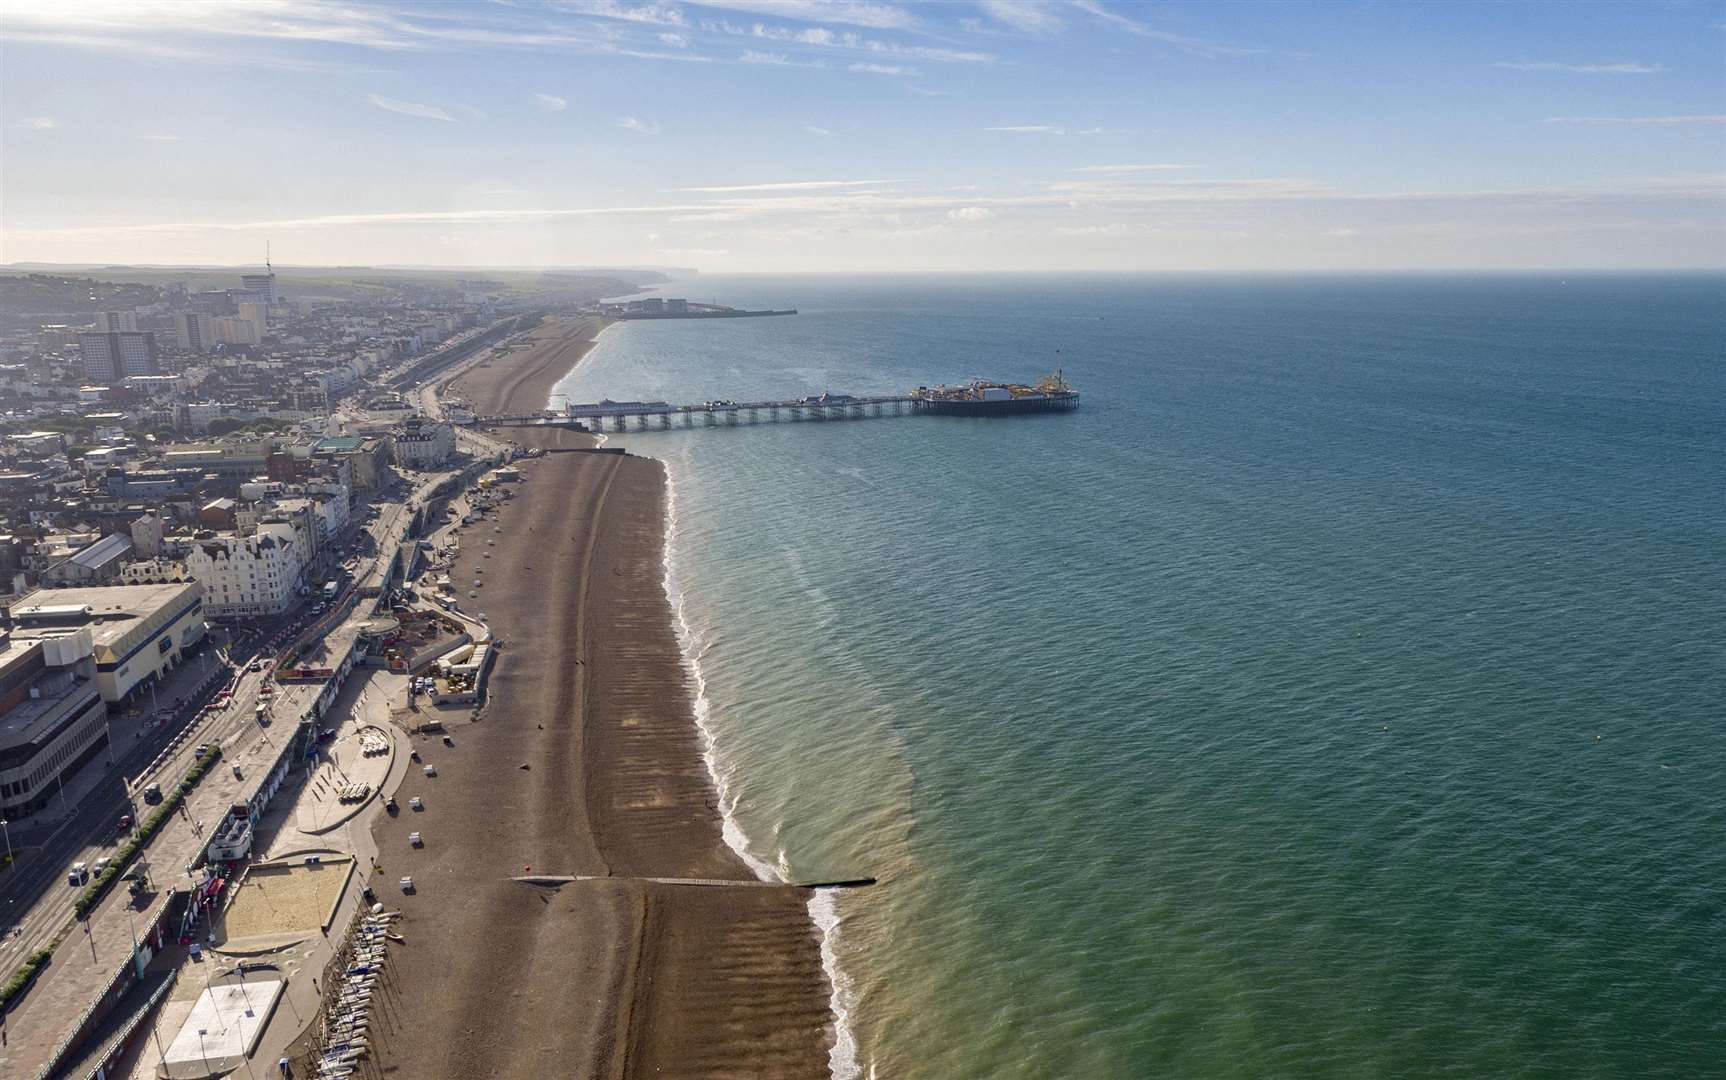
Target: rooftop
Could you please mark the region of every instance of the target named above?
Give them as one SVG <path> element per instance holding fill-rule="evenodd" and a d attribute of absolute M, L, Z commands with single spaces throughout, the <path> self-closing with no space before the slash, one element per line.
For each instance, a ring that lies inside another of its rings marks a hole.
<path fill-rule="evenodd" d="M 72 562 L 88 568 L 95 568 L 112 559 L 124 554 L 133 545 L 128 535 L 112 534 L 80 551 L 71 558 Z"/>
<path fill-rule="evenodd" d="M 40 589 L 10 606 L 9 615 L 16 626 L 59 628 L 88 627 L 98 648 L 111 644 L 131 631 L 137 621 L 145 619 L 178 602 L 198 586 L 188 583 Z"/>

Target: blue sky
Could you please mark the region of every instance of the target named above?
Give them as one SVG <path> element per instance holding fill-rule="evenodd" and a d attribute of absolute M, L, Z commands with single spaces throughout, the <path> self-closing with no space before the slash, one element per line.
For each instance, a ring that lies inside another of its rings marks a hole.
<path fill-rule="evenodd" d="M 707 270 L 1075 270 L 1726 267 L 1726 3 L 1375 3 L 877 2 L 873 0 L 578 0 L 379 5 L 311 0 L 8 0 L 0 27 L 0 151 L 4 151 L 0 261 L 254 262 L 269 239 L 279 262 L 474 265 L 684 264 Z"/>

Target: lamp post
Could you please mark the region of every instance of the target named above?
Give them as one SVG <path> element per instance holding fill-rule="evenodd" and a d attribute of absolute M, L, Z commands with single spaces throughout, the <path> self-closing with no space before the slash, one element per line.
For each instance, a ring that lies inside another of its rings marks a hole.
<path fill-rule="evenodd" d="M 5 820 L 0 820 L 0 831 L 4 832 L 7 854 L 7 862 L 9 871 L 15 865 L 15 861 L 12 846 L 10 842 L 9 831 L 9 821 Z"/>

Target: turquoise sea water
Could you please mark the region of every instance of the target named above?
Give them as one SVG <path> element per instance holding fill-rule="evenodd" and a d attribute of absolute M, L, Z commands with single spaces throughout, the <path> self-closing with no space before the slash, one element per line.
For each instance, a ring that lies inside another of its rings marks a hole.
<path fill-rule="evenodd" d="M 1060 362 L 1086 397 L 1075 414 L 994 421 L 922 417 L 610 437 L 667 461 L 676 489 L 671 565 L 727 806 L 754 858 L 797 878 L 878 874 L 883 884 L 839 899 L 832 953 L 847 1033 L 835 1071 L 877 1077 L 1495 1077 L 1606 1078 L 1726 1076 L 1726 279 L 1716 276 L 1474 278 L 699 278 L 665 294 L 803 311 L 796 318 L 617 325 L 560 389 L 577 400 L 736 398 L 892 391 L 973 376 L 1031 378 Z"/>

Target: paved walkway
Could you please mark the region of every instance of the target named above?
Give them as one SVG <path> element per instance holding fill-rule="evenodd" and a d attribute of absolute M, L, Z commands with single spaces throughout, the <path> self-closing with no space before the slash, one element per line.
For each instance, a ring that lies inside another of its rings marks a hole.
<path fill-rule="evenodd" d="M 257 832 L 264 847 L 253 854 L 260 862 L 311 849 L 333 849 L 353 854 L 357 866 L 332 922 L 330 934 L 339 934 L 348 924 L 379 859 L 369 826 L 380 805 L 375 799 L 361 812 L 322 835 L 302 829 L 299 823 L 328 797 L 303 782 L 303 773 L 297 789 L 287 793 L 263 819 Z M 303 1035 L 316 1018 L 320 993 L 313 984 L 339 943 L 321 932 L 280 951 L 248 961 L 274 964 L 288 985 L 250 1061 L 252 1072 L 259 1077 L 273 1076 L 274 1063 Z M 404 677 L 374 670 L 368 679 L 359 671 L 338 700 L 328 719 L 338 721 L 336 746 L 350 745 L 357 754 L 360 728 L 378 729 L 392 739 L 393 753 L 379 760 L 387 762 L 387 774 L 379 778 L 382 791 L 393 791 L 409 768 L 406 737 L 387 723 L 391 702 L 405 696 Z M 188 1015 L 208 973 L 216 983 L 235 965 L 231 959 L 206 954 L 206 962 L 187 962 L 181 971 L 181 983 L 153 1021 L 165 1042 L 171 1040 Z M 110 1073 L 110 1077 L 155 1080 L 156 1061 L 152 1040 L 135 1040 L 135 1045 Z"/>

